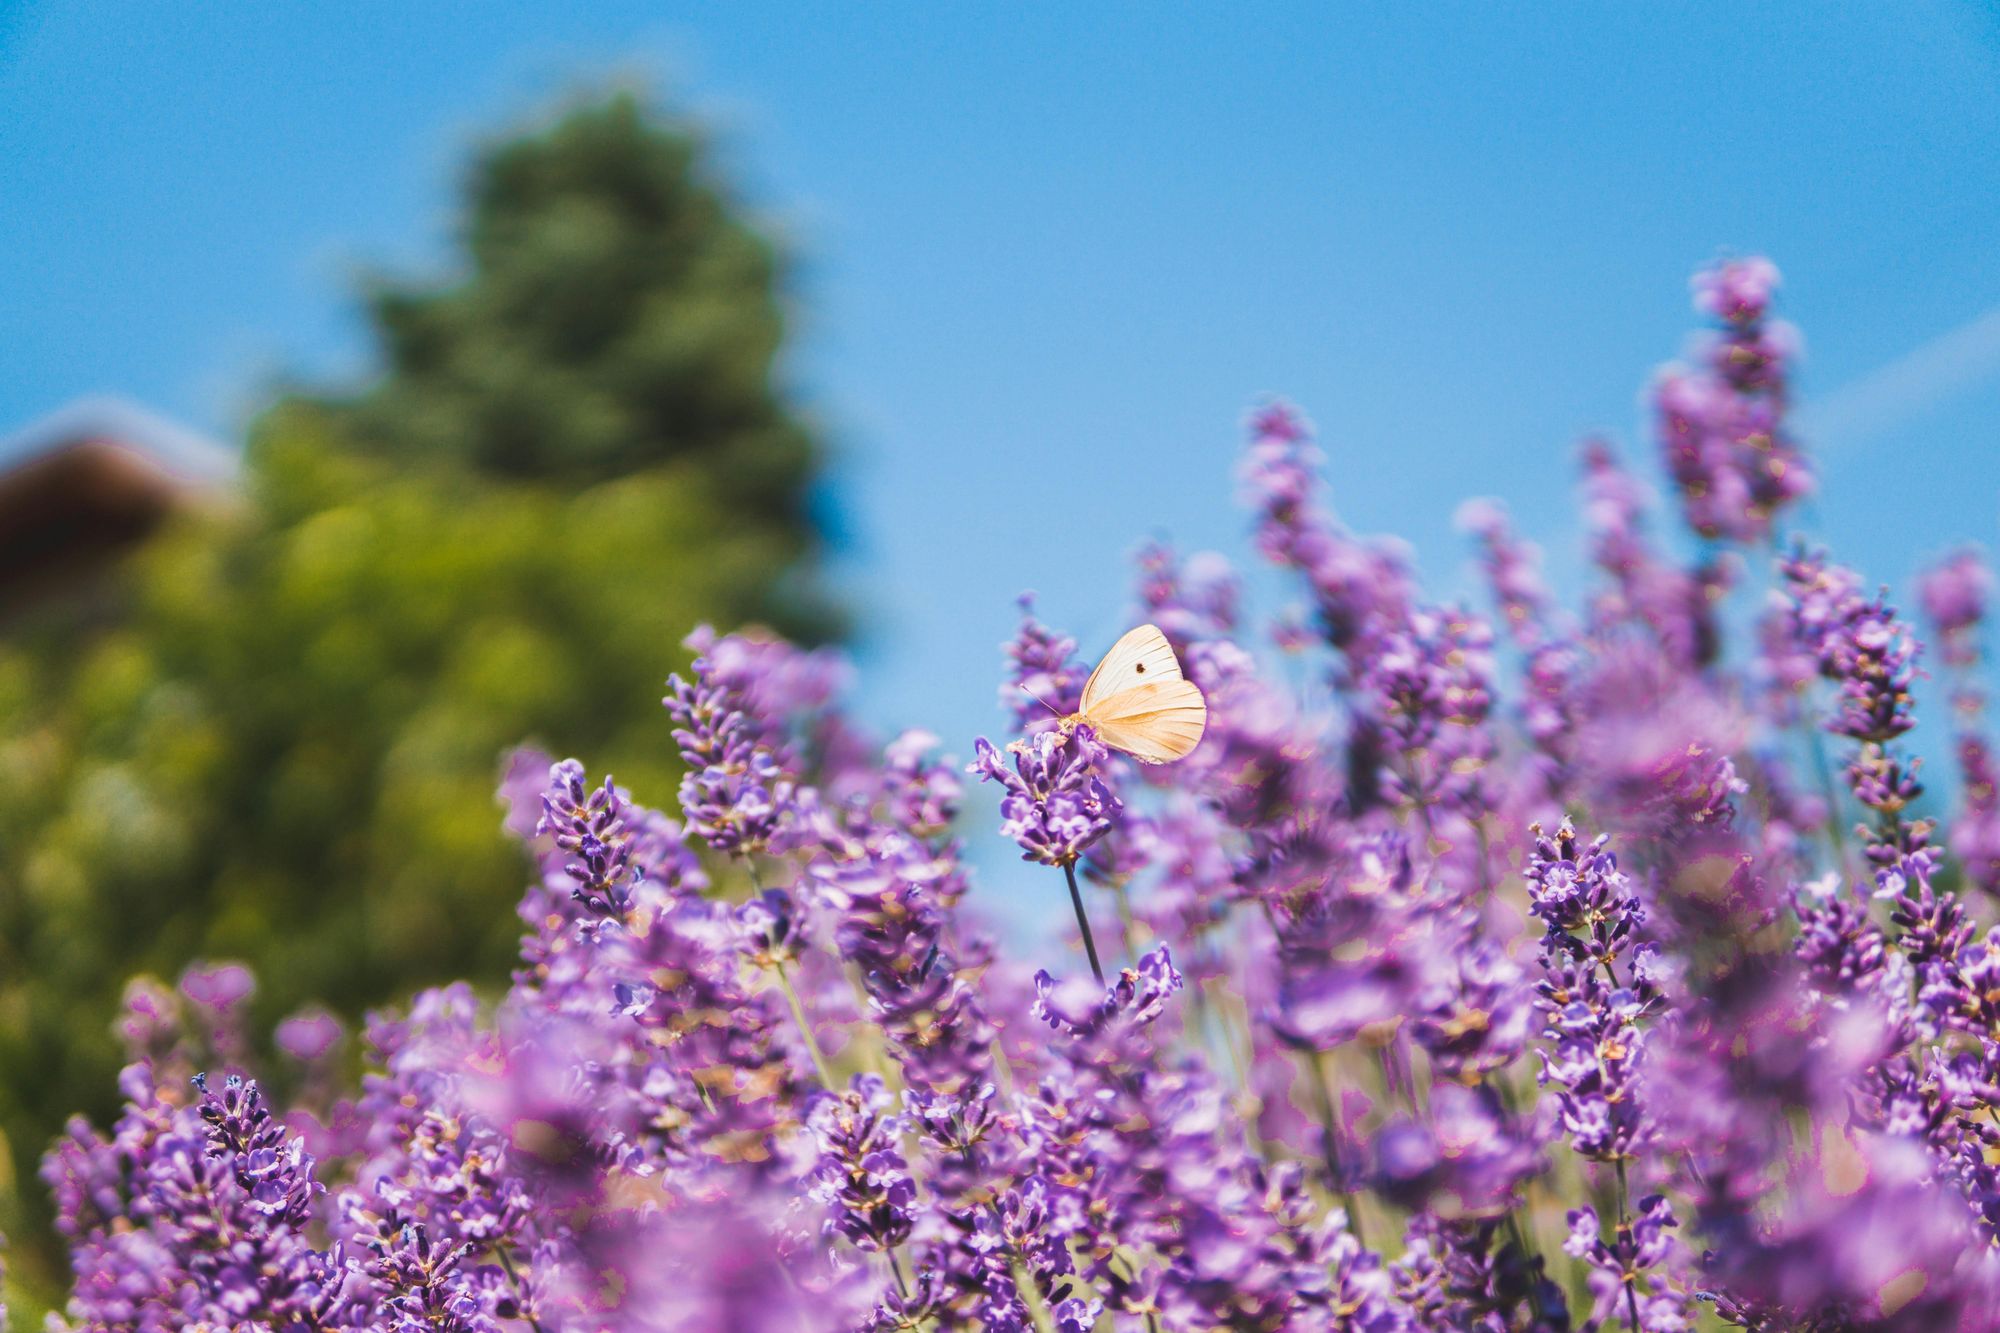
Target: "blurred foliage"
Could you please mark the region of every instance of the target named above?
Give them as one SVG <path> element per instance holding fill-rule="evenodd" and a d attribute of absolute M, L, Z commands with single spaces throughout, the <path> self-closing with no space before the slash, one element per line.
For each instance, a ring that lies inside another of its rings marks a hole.
<path fill-rule="evenodd" d="M 371 300 L 387 373 L 359 397 L 281 403 L 253 431 L 243 495 L 187 515 L 119 572 L 110 619 L 46 612 L 0 644 L 0 1117 L 21 1179 L 73 1109 L 102 1118 L 116 1105 L 113 1021 L 124 982 L 143 970 L 172 976 L 196 958 L 242 958 L 256 969 L 265 1021 L 316 998 L 349 1015 L 439 978 L 502 979 L 520 933 L 512 911 L 526 867 L 502 833 L 494 792 L 503 752 L 523 740 L 578 754 L 644 791 L 671 789 L 673 743 L 657 698 L 692 623 L 764 621 L 808 640 L 831 634 L 836 620 L 811 590 L 813 441 L 773 379 L 783 327 L 774 252 L 706 178 L 698 140 L 620 95 L 485 152 L 471 178 L 466 276 L 438 289 L 383 287 Z"/>
<path fill-rule="evenodd" d="M 473 181 L 466 244 L 473 276 L 445 288 L 378 284 L 370 303 L 391 372 L 372 392 L 337 407 L 362 442 L 393 456 L 461 459 L 491 474 L 571 485 L 598 481 L 670 460 L 699 459 L 718 465 L 724 496 L 753 520 L 798 523 L 815 452 L 805 427 L 772 385 L 772 363 L 785 331 L 773 248 L 704 177 L 699 141 L 684 133 L 663 133 L 633 98 L 622 96 L 570 115 L 540 134 L 500 144 L 483 158 Z"/>

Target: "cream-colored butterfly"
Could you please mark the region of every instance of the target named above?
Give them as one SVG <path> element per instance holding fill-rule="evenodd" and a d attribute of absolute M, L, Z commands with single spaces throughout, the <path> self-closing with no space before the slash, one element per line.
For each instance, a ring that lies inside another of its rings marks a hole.
<path fill-rule="evenodd" d="M 1148 623 L 1128 632 L 1113 646 L 1086 681 L 1078 712 L 1061 719 L 1065 728 L 1086 723 L 1103 742 L 1146 763 L 1157 764 L 1180 759 L 1195 749 L 1206 727 L 1206 703 L 1198 686 L 1187 680 L 1168 640 L 1157 627 Z"/>

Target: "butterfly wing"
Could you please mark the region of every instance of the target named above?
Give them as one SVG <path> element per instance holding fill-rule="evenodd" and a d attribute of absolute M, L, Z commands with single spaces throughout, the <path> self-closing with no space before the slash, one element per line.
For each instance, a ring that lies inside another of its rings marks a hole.
<path fill-rule="evenodd" d="M 1196 748 L 1206 726 L 1206 704 L 1200 689 L 1191 682 L 1178 678 L 1140 686 L 1112 694 L 1084 713 L 1083 719 L 1103 742 L 1146 763 L 1157 764 L 1180 759 Z"/>
<path fill-rule="evenodd" d="M 1129 631 L 1116 642 L 1086 681 L 1079 710 L 1086 715 L 1093 713 L 1099 703 L 1121 693 L 1152 684 L 1184 681 L 1183 672 L 1168 640 L 1155 625 L 1146 624 Z"/>

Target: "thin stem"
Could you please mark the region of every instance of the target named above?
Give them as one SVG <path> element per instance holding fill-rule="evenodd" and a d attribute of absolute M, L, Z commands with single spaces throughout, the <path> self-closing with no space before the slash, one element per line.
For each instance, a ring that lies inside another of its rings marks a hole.
<path fill-rule="evenodd" d="M 1409 783 L 1414 797 L 1414 812 L 1422 828 L 1424 839 L 1424 853 L 1427 861 L 1425 876 L 1426 882 L 1435 868 L 1436 854 L 1436 834 L 1431 808 L 1433 802 L 1429 788 L 1423 775 L 1422 753 L 1421 749 L 1405 749 L 1402 753 Z"/>
<path fill-rule="evenodd" d="M 1128 1253 L 1120 1252 L 1111 1257 L 1121 1263 L 1125 1270 L 1122 1280 L 1128 1283 L 1136 1283 L 1141 1270 L 1138 1262 Z M 1143 1313 L 1147 1333 L 1160 1333 L 1157 1314 L 1149 1310 Z"/>
<path fill-rule="evenodd" d="M 1420 1067 L 1414 1057 L 1414 1049 L 1408 1042 L 1392 1042 L 1397 1064 L 1414 1111 L 1427 1126 L 1432 1123 L 1429 1091 L 1432 1085 L 1432 1072 L 1427 1061 L 1421 1066 L 1422 1078 L 1418 1078 Z"/>
<path fill-rule="evenodd" d="M 1366 1242 L 1355 1198 L 1349 1188 L 1339 1148 L 1339 1120 L 1332 1094 L 1325 1053 L 1315 1048 L 1310 1057 L 1312 1080 L 1315 1088 L 1323 1131 L 1322 1140 L 1324 1161 L 1329 1174 L 1329 1184 L 1336 1193 L 1347 1214 L 1349 1231 L 1365 1248 Z"/>
<path fill-rule="evenodd" d="M 1487 817 L 1482 814 L 1473 824 L 1477 844 L 1479 893 L 1482 900 L 1490 898 L 1495 885 L 1491 864 L 1491 842 L 1487 826 Z"/>
<path fill-rule="evenodd" d="M 894 1248 L 889 1248 L 887 1252 L 888 1260 L 900 1294 L 906 1301 L 909 1297 L 910 1291 L 907 1280 Z"/>
<path fill-rule="evenodd" d="M 1075 871 L 1075 860 L 1072 858 L 1061 862 L 1092 972 L 1100 986 L 1105 985 L 1105 977 L 1101 967 L 1092 932 L 1083 903 Z"/>
<path fill-rule="evenodd" d="M 1430 1115 L 1426 1098 L 1419 1097 L 1414 1068 L 1399 1030 L 1375 1050 L 1382 1074 L 1385 1095 L 1393 1099 L 1400 1099 L 1417 1118 L 1426 1124 L 1430 1124 Z"/>
<path fill-rule="evenodd" d="M 1625 1160 L 1621 1157 L 1616 1163 L 1617 1197 L 1618 1214 L 1616 1235 L 1619 1243 L 1621 1268 L 1624 1268 L 1624 1252 L 1632 1232 L 1629 1220 L 1629 1193 Z M 1627 1269 L 1621 1273 L 1631 1326 L 1633 1333 L 1643 1333 L 1636 1293 L 1636 1275 Z"/>
<path fill-rule="evenodd" d="M 513 1287 L 517 1305 L 522 1312 L 522 1317 L 534 1333 L 544 1333 L 543 1327 L 531 1312 L 525 1286 L 506 1247 L 504 1244 L 494 1247 L 500 1266 Z"/>
<path fill-rule="evenodd" d="M 811 1058 L 823 1086 L 830 1091 L 835 1089 L 836 1085 L 802 1003 L 782 962 L 774 962 L 774 971 L 807 1047 Z"/>
<path fill-rule="evenodd" d="M 1136 921 L 1125 883 L 1121 880 L 1114 887 L 1114 895 L 1120 921 L 1121 942 L 1128 963 L 1136 965 L 1140 955 L 1136 939 Z"/>
<path fill-rule="evenodd" d="M 879 1075 L 900 1098 L 904 1088 L 899 1065 L 893 1056 L 888 1035 L 879 1022 L 870 1016 L 871 999 L 859 966 L 849 961 L 842 967 L 856 1002 L 856 1013 L 861 1022 L 861 1031 L 869 1037 L 861 1051 L 862 1058 L 869 1071 Z"/>
<path fill-rule="evenodd" d="M 1544 1322 L 1546 1316 L 1540 1288 L 1541 1266 L 1539 1256 L 1529 1245 L 1520 1221 L 1520 1209 L 1516 1207 L 1509 1210 L 1506 1216 L 1506 1226 L 1513 1244 L 1520 1253 L 1528 1272 L 1528 1299 L 1538 1327 Z"/>
<path fill-rule="evenodd" d="M 773 960 L 773 969 L 806 1045 L 819 1078 L 825 1088 L 830 1091 L 836 1089 L 835 1081 L 814 1033 L 812 1025 L 782 961 Z M 762 894 L 763 887 L 753 853 L 742 852 L 740 858 L 755 893 Z"/>
<path fill-rule="evenodd" d="M 1262 1101 L 1253 1090 L 1248 1066 L 1254 1062 L 1254 1049 L 1248 1057 L 1240 1053 L 1231 1025 L 1233 1016 L 1226 1004 L 1226 983 L 1217 982 L 1224 995 L 1212 1002 L 1206 1002 L 1209 982 L 1199 982 L 1192 990 L 1195 1003 L 1194 1028 L 1201 1033 L 1204 1044 L 1211 1041 L 1221 1049 L 1230 1071 L 1244 1131 L 1249 1143 L 1263 1156 L 1270 1158 L 1270 1146 L 1262 1140 L 1257 1130 L 1256 1115 Z M 1245 1046 L 1254 1046 L 1254 1039 L 1249 1036 L 1246 1016 Z"/>
<path fill-rule="evenodd" d="M 1506 1218 L 1506 1225 L 1511 1239 L 1521 1254 L 1530 1274 L 1528 1292 L 1530 1304 L 1538 1324 L 1544 1319 L 1545 1314 L 1538 1277 L 1545 1274 L 1546 1266 L 1539 1249 L 1530 1241 L 1528 1230 L 1533 1214 L 1529 1214 L 1530 1222 L 1523 1222 L 1524 1205 L 1518 1204 L 1509 1208 Z M 1510 1082 L 1502 1075 L 1496 1074 L 1488 1084 L 1510 1122 L 1520 1122 L 1522 1118 L 1519 1096 Z M 1531 1181 L 1528 1188 L 1536 1188 Z"/>
<path fill-rule="evenodd" d="M 1812 723 L 1808 715 L 1800 720 L 1806 736 L 1807 747 L 1827 808 L 1825 831 L 1828 836 L 1838 869 L 1845 873 L 1847 866 L 1847 850 L 1841 810 L 1841 796 L 1835 782 L 1821 732 Z"/>
<path fill-rule="evenodd" d="M 1038 1333 L 1057 1333 L 1055 1325 L 1042 1294 L 1026 1264 L 1018 1256 L 1010 1259 L 1009 1267 L 1013 1275 L 1017 1291 L 1021 1296 Z"/>
<path fill-rule="evenodd" d="M 997 1036 L 989 1043 L 988 1048 L 994 1060 L 994 1068 L 998 1085 L 1003 1096 L 1011 1100 L 1015 1096 L 1016 1084 L 1011 1064 L 1005 1052 L 1003 1040 Z"/>
<path fill-rule="evenodd" d="M 995 1223 L 997 1234 L 1008 1246 L 1008 1268 L 1018 1294 L 1027 1308 L 1038 1333 L 1057 1333 L 1038 1286 L 1018 1247 L 1009 1239 L 1004 1215 L 996 1199 L 988 1194 L 985 1204 Z M 961 1158 L 976 1176 L 981 1168 L 977 1157 L 967 1145 L 961 1149 Z"/>

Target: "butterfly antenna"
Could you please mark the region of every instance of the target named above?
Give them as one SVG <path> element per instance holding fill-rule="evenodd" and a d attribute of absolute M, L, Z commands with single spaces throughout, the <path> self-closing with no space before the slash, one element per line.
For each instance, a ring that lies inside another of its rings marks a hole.
<path fill-rule="evenodd" d="M 1053 715 L 1059 718 L 1063 716 L 1060 711 L 1030 690 L 1023 684 L 1017 684 L 1017 688 L 1043 706 Z"/>

